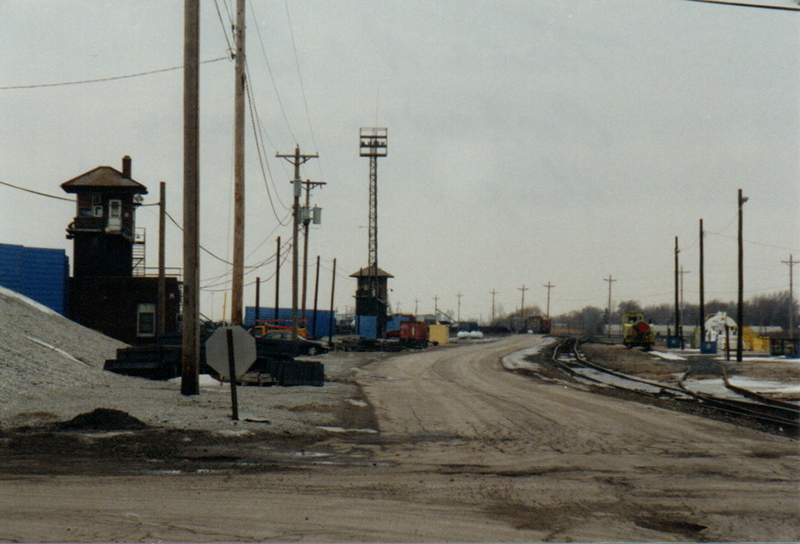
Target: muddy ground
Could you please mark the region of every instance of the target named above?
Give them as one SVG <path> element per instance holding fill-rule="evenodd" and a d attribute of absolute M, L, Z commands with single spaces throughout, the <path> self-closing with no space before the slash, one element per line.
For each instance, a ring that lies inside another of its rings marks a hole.
<path fill-rule="evenodd" d="M 499 358 L 542 339 L 521 335 L 495 341 L 378 358 L 350 359 L 349 368 L 338 373 L 335 384 L 342 397 L 334 400 L 324 389 L 282 392 L 258 413 L 290 414 L 307 425 L 272 425 L 267 418 L 234 426 L 228 421 L 191 430 L 151 424 L 123 410 L 92 410 L 62 421 L 29 417 L 33 424 L 0 431 L 0 541 L 504 541 L 508 542 L 629 541 L 797 541 L 800 537 L 798 441 L 636 399 L 617 398 L 503 370 Z M 599 347 L 609 367 L 616 364 L 650 377 L 672 373 L 673 361 L 652 361 L 635 352 Z"/>

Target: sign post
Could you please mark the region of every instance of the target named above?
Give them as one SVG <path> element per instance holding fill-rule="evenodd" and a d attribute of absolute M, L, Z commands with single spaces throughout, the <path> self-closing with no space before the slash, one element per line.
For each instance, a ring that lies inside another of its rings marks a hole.
<path fill-rule="evenodd" d="M 233 335 L 233 330 L 229 328 L 226 336 L 227 344 L 229 376 L 233 377 L 236 375 L 235 368 L 235 355 Z M 236 379 L 232 377 L 230 381 L 231 385 L 232 419 L 238 422 L 238 400 L 237 396 Z"/>

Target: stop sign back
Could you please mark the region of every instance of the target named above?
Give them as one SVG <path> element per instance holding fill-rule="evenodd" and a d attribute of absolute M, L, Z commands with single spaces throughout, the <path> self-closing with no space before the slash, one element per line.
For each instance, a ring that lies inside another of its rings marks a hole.
<path fill-rule="evenodd" d="M 257 358 L 255 338 L 239 326 L 232 327 L 221 327 L 214 332 L 206 343 L 206 363 L 223 377 L 230 379 L 228 347 L 228 331 L 230 330 L 232 334 L 235 378 L 239 377 L 248 371 Z"/>

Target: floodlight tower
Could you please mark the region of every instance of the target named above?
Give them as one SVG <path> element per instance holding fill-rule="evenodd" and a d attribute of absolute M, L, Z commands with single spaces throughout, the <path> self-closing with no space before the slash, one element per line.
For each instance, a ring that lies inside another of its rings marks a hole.
<path fill-rule="evenodd" d="M 385 307 L 386 302 L 380 305 L 378 255 L 378 223 L 377 180 L 377 162 L 378 158 L 387 156 L 388 149 L 387 145 L 388 133 L 387 128 L 369 127 L 361 127 L 360 132 L 360 157 L 369 157 L 370 163 L 368 245 L 368 263 L 367 272 L 369 276 L 368 298 L 372 298 L 376 307 Z M 383 328 L 385 324 L 385 312 L 378 314 L 378 337 L 382 336 Z"/>
<path fill-rule="evenodd" d="M 370 163 L 369 206 L 369 228 L 368 265 L 377 268 L 378 261 L 377 248 L 377 217 L 378 213 L 377 204 L 377 158 L 387 156 L 387 128 L 381 128 L 369 127 L 360 129 L 360 157 L 369 157 Z"/>

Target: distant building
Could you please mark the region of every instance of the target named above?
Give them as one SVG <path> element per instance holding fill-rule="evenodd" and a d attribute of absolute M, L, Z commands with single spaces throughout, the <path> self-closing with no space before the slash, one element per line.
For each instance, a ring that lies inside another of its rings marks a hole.
<path fill-rule="evenodd" d="M 73 253 L 73 274 L 69 287 L 69 317 L 83 325 L 130 344 L 152 343 L 157 335 L 158 277 L 144 277 L 144 237 L 136 237 L 135 212 L 141 201 L 141 195 L 147 194 L 147 188 L 131 178 L 131 159 L 127 155 L 122 162 L 122 172 L 108 166 L 100 166 L 62 184 L 62 190 L 76 195 L 77 205 L 76 216 L 67 228 L 67 238 L 74 240 Z M 175 332 L 178 327 L 178 315 L 180 307 L 180 286 L 177 278 L 171 277 L 166 279 L 166 296 L 164 316 L 164 332 Z"/>
<path fill-rule="evenodd" d="M 34 248 L 10 244 L 0 244 L 0 285 L 23 295 L 45 306 L 62 315 L 66 314 L 69 268 L 69 259 L 63 249 Z"/>

